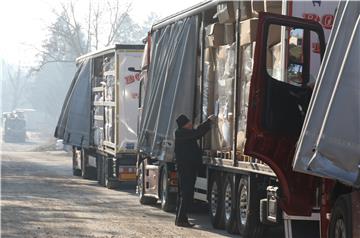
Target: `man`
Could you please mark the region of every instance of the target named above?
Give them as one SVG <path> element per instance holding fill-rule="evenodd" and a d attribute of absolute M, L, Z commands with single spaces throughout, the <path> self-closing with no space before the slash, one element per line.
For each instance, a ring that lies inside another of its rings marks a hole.
<path fill-rule="evenodd" d="M 197 129 L 193 129 L 193 126 L 190 120 L 184 115 L 180 115 L 176 120 L 178 127 L 175 133 L 175 154 L 177 166 L 179 194 L 178 198 L 177 211 L 175 223 L 177 226 L 186 227 L 192 227 L 194 224 L 189 223 L 187 215 L 188 211 L 191 207 L 194 194 L 194 187 L 197 173 L 202 163 L 202 152 L 198 144 L 197 140 L 204 136 L 211 128 L 212 121 L 217 117 L 213 115 L 209 117 L 207 121 L 198 126 Z"/>

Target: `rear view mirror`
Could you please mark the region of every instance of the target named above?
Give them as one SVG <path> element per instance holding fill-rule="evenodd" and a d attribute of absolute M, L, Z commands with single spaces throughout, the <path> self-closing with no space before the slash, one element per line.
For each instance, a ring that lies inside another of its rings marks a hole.
<path fill-rule="evenodd" d="M 128 70 L 128 71 L 133 72 L 135 72 L 140 73 L 141 71 L 142 70 L 138 70 L 133 67 L 129 67 Z"/>

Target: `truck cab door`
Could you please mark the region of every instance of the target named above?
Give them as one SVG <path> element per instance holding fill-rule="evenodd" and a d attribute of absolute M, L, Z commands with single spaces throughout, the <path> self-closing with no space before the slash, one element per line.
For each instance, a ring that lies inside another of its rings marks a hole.
<path fill-rule="evenodd" d="M 298 18 L 267 13 L 260 13 L 259 17 L 252 78 L 250 89 L 245 150 L 245 154 L 262 160 L 272 168 L 278 177 L 281 187 L 281 194 L 280 205 L 287 214 L 294 214 L 307 216 L 311 214 L 311 209 L 316 202 L 315 192 L 317 187 L 317 181 L 314 177 L 292 172 L 292 161 L 296 143 L 300 133 L 312 92 L 312 86 L 317 75 L 325 47 L 324 35 L 321 25 L 316 22 Z M 279 38 L 280 31 L 282 36 L 281 42 L 274 40 Z"/>

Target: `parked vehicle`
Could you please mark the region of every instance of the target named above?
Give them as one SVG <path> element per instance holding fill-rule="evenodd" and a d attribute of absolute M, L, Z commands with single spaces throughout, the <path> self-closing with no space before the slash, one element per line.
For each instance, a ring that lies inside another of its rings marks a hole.
<path fill-rule="evenodd" d="M 26 140 L 26 121 L 24 116 L 24 112 L 20 110 L 16 110 L 12 112 L 4 112 L 3 115 L 3 140 L 6 142 L 14 142 L 16 143 L 21 142 L 25 142 Z"/>
<path fill-rule="evenodd" d="M 66 97 L 55 133 L 55 137 L 63 140 L 63 144 L 73 145 L 73 175 L 80 175 L 85 178 L 95 178 L 101 184 L 109 188 L 117 187 L 120 182 L 135 181 L 136 175 L 137 112 L 139 83 L 139 73 L 130 72 L 129 68 L 140 68 L 143 45 L 127 45 L 117 44 L 111 47 L 79 57 L 76 62 L 78 68 Z"/>
<path fill-rule="evenodd" d="M 323 65 L 320 70 L 320 63 L 322 59 L 328 62 L 331 50 L 324 56 L 325 48 L 324 28 L 331 27 L 330 16 L 335 12 L 335 7 L 327 13 L 315 14 L 318 6 L 328 6 L 327 2 L 313 3 L 313 16 L 321 16 L 319 19 L 309 17 L 309 14 L 303 14 L 306 19 L 292 17 L 293 7 L 300 3 L 266 1 L 245 2 L 205 2 L 166 18 L 154 25 L 148 37 L 147 49 L 144 55 L 143 68 L 147 69 L 142 72 L 141 97 L 139 100 L 141 115 L 139 120 L 138 147 L 138 163 L 137 163 L 139 201 L 144 204 L 156 203 L 160 199 L 163 210 L 174 211 L 177 191 L 176 168 L 174 159 L 174 133 L 176 126 L 175 119 L 179 114 L 185 114 L 197 125 L 211 114 L 218 114 L 217 128 L 213 128 L 211 134 L 202 140 L 204 168 L 196 180 L 195 198 L 209 203 L 209 214 L 213 227 L 224 228 L 231 233 L 240 233 L 242 237 L 260 237 L 266 227 L 278 224 L 284 225 L 286 237 L 295 237 L 294 233 L 305 221 L 310 228 L 301 230 L 303 237 L 351 237 L 349 230 L 353 229 L 353 236 L 358 225 L 348 212 L 334 217 L 344 217 L 331 222 L 341 228 L 331 228 L 329 222 L 332 210 L 340 210 L 332 203 L 336 201 L 332 196 L 343 198 L 345 194 L 348 203 L 342 202 L 342 208 L 352 200 L 351 207 L 358 218 L 358 210 L 354 207 L 360 203 L 354 183 L 353 188 L 303 173 L 304 171 L 318 176 L 306 167 L 295 166 L 293 171 L 293 158 L 300 134 L 303 137 L 308 134 L 301 129 L 309 120 L 308 108 L 315 111 L 316 98 L 320 86 L 315 83 L 318 73 L 325 74 Z M 337 11 L 337 25 L 344 15 L 350 14 L 353 20 L 359 16 L 357 3 L 341 2 Z M 329 45 L 337 45 L 344 53 L 347 49 L 342 41 L 346 35 L 349 43 L 351 33 L 357 26 L 354 21 L 342 21 L 342 24 L 356 25 L 335 41 L 330 40 Z M 354 164 L 358 163 L 359 152 L 352 154 L 353 181 L 359 171 Z M 355 107 L 358 106 L 358 100 L 353 99 Z M 360 146 L 352 140 L 354 148 Z M 342 236 L 338 236 L 334 230 L 341 232 Z M 335 56 L 342 60 L 342 54 Z M 346 226 L 346 234 L 342 226 Z M 358 125 L 358 120 L 352 121 Z"/>

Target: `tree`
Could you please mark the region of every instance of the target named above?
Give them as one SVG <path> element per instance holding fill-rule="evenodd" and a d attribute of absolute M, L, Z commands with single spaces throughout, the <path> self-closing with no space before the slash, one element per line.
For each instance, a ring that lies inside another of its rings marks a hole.
<path fill-rule="evenodd" d="M 3 63 L 4 67 L 4 74 L 5 78 L 2 79 L 2 104 L 3 102 L 2 108 L 5 110 L 11 111 L 16 109 L 24 105 L 26 101 L 26 95 L 28 84 L 28 79 L 26 76 L 26 72 L 21 65 L 20 62 L 15 68 L 10 66 Z"/>
<path fill-rule="evenodd" d="M 49 125 L 49 128 L 54 127 L 61 109 L 63 101 L 75 71 L 75 59 L 81 55 L 116 43 L 140 43 L 150 29 L 152 22 L 158 17 L 153 12 L 145 23 L 149 25 L 140 25 L 133 21 L 130 15 L 131 9 L 131 3 L 123 3 L 119 0 L 89 0 L 88 5 L 84 5 L 78 6 L 79 2 L 71 1 L 65 1 L 60 3 L 58 8 L 53 10 L 56 17 L 54 22 L 49 25 L 48 30 L 48 35 L 39 51 L 40 62 L 38 67 L 34 68 L 32 72 L 33 84 L 32 82 L 29 98 L 34 108 L 39 112 L 43 112 L 47 115 L 45 123 Z"/>

